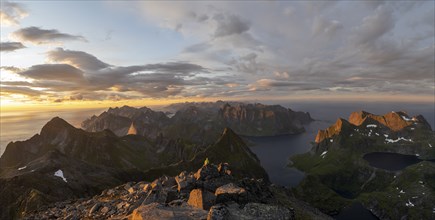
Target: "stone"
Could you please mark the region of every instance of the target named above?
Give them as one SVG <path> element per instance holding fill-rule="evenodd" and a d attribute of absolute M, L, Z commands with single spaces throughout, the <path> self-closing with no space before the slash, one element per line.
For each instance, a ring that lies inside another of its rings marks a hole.
<path fill-rule="evenodd" d="M 100 212 L 104 214 L 107 214 L 105 213 L 109 212 L 110 208 L 106 206 L 102 208 L 101 208 Z"/>
<path fill-rule="evenodd" d="M 145 193 L 146 192 L 152 189 L 152 188 L 151 184 L 145 184 L 142 189 Z"/>
<path fill-rule="evenodd" d="M 214 203 L 216 199 L 215 195 L 212 193 L 208 191 L 200 189 L 195 189 L 191 191 L 189 197 L 188 204 L 194 207 L 199 208 L 206 210 L 209 210 L 210 208 Z"/>
<path fill-rule="evenodd" d="M 208 213 L 207 220 L 227 220 L 229 215 L 229 212 L 226 206 L 222 204 L 218 204 L 211 207 Z"/>
<path fill-rule="evenodd" d="M 246 202 L 247 197 L 247 193 L 245 189 L 240 187 L 239 187 L 233 183 L 229 183 L 216 189 L 215 193 L 216 197 L 216 203 L 222 203 L 230 201 L 234 201 L 238 203 L 242 203 Z"/>
<path fill-rule="evenodd" d="M 228 219 L 254 219 L 275 220 L 288 220 L 295 219 L 294 211 L 281 206 L 264 204 L 258 203 L 247 203 L 242 210 L 236 206 L 228 206 Z"/>
<path fill-rule="evenodd" d="M 160 190 L 162 187 L 162 181 L 161 183 L 160 179 L 157 179 L 151 183 L 151 188 L 154 190 Z"/>
<path fill-rule="evenodd" d="M 178 219 L 189 220 L 206 219 L 207 215 L 207 212 L 201 209 L 196 208 L 186 205 L 177 206 L 173 207 L 171 206 L 167 206 L 157 203 L 152 203 L 147 205 L 143 205 L 134 210 L 129 219 L 134 220 L 146 220 L 150 219 L 169 220 L 174 220 Z"/>
<path fill-rule="evenodd" d="M 220 175 L 216 166 L 212 164 L 207 164 L 200 168 L 194 175 L 194 176 L 196 179 L 197 180 L 208 180 L 214 178 L 221 176 Z"/>
<path fill-rule="evenodd" d="M 191 175 L 188 175 L 186 171 L 184 171 L 179 174 L 179 175 L 175 177 L 175 181 L 176 181 L 178 187 L 177 188 L 179 192 L 184 192 L 189 191 L 194 188 L 195 180 Z"/>
<path fill-rule="evenodd" d="M 220 163 L 218 166 L 218 172 L 222 175 L 228 174 L 227 172 L 231 173 L 230 169 L 229 168 L 229 164 L 227 163 Z"/>
<path fill-rule="evenodd" d="M 168 189 L 167 192 L 167 194 L 165 203 L 169 203 L 174 200 L 177 200 L 179 197 L 178 191 L 174 189 L 170 188 L 172 189 Z"/>
<path fill-rule="evenodd" d="M 129 193 L 132 194 L 136 191 L 135 190 L 133 187 L 130 187 L 128 190 Z"/>
<path fill-rule="evenodd" d="M 161 177 L 162 182 L 162 186 L 165 187 L 171 187 L 175 185 L 177 185 L 177 183 L 174 177 L 162 176 L 164 177 Z"/>
<path fill-rule="evenodd" d="M 92 215 L 98 211 L 102 205 L 101 203 L 97 202 L 96 204 L 92 206 L 92 207 L 89 211 L 89 215 Z"/>
<path fill-rule="evenodd" d="M 229 176 L 220 176 L 220 177 L 207 180 L 208 181 L 198 181 L 198 184 L 196 184 L 202 186 L 200 187 L 207 190 L 211 192 L 215 192 L 217 188 L 218 188 L 227 184 L 231 183 L 234 180 Z"/>

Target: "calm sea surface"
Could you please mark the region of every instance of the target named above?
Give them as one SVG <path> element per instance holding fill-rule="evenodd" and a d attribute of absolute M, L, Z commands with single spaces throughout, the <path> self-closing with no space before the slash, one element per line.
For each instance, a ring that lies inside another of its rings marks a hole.
<path fill-rule="evenodd" d="M 105 109 L 98 108 L 100 109 L 72 109 L 49 111 L 28 110 L 16 112 L 1 112 L 0 125 L 0 155 L 3 154 L 6 147 L 9 142 L 14 141 L 25 140 L 30 138 L 34 135 L 40 132 L 42 128 L 48 121 L 54 117 L 58 116 L 69 122 L 71 124 L 76 127 L 80 127 L 81 122 L 86 119 L 90 117 L 94 114 L 98 114 L 104 111 Z"/>

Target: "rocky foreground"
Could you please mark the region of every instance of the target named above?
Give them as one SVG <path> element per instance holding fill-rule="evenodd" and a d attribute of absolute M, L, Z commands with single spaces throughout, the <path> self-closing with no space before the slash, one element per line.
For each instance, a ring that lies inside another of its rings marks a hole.
<path fill-rule="evenodd" d="M 329 217 L 312 208 L 308 207 L 294 199 L 285 188 L 278 187 L 271 185 L 260 179 L 238 179 L 234 178 L 227 163 L 222 163 L 217 166 L 212 164 L 205 165 L 196 172 L 189 173 L 185 171 L 174 177 L 163 176 L 151 182 L 129 182 L 111 189 L 104 190 L 101 194 L 88 199 L 71 200 L 53 204 L 49 207 L 31 213 L 24 218 L 26 219 L 162 219 L 268 219 L 272 220 L 309 218 L 314 219 L 328 219 Z"/>

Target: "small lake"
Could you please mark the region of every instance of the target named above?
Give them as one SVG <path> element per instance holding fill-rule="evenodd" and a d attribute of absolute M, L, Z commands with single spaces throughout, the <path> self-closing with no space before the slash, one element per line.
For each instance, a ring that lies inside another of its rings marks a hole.
<path fill-rule="evenodd" d="M 383 152 L 372 152 L 374 153 L 369 153 L 364 155 L 363 158 L 364 159 L 369 162 L 370 165 L 374 167 L 391 171 L 396 171 L 401 170 L 409 166 L 422 161 L 421 159 L 414 155 L 407 155 L 395 153 Z"/>
<path fill-rule="evenodd" d="M 335 219 L 340 220 L 375 220 L 379 219 L 368 210 L 360 203 L 356 202 L 349 206 L 344 208 L 337 216 L 334 216 Z"/>
<path fill-rule="evenodd" d="M 311 143 L 315 138 L 319 129 L 323 129 L 329 126 L 331 122 L 321 121 L 314 121 L 309 124 L 304 126 L 306 130 L 304 133 L 295 135 L 285 135 L 269 137 L 244 137 L 254 144 L 254 145 L 249 148 L 256 154 L 265 170 L 266 170 L 272 183 L 279 185 L 289 187 L 287 186 L 293 187 L 297 186 L 304 177 L 304 173 L 294 168 L 288 167 L 290 156 L 307 152 L 312 148 Z"/>

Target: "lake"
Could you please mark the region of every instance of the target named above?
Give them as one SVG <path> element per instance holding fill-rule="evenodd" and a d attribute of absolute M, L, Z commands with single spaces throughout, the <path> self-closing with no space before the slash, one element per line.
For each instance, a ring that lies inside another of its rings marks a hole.
<path fill-rule="evenodd" d="M 414 155 L 406 155 L 397 153 L 383 152 L 372 152 L 374 153 L 369 153 L 364 155 L 363 158 L 364 159 L 369 162 L 370 166 L 391 171 L 396 171 L 401 170 L 409 166 L 422 161 L 421 159 Z"/>

